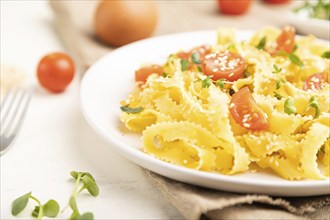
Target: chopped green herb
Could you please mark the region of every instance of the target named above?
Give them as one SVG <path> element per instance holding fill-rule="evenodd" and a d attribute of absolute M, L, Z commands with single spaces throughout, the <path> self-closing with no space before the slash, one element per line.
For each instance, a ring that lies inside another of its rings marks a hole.
<path fill-rule="evenodd" d="M 295 45 L 292 52 L 293 53 L 298 49 L 298 45 L 296 43 Z"/>
<path fill-rule="evenodd" d="M 276 92 L 274 92 L 274 97 L 278 99 L 279 100 L 283 98 L 283 96 Z"/>
<path fill-rule="evenodd" d="M 224 87 L 224 85 L 223 80 L 225 79 L 218 79 L 216 82 L 216 86 L 219 86 L 222 90 Z"/>
<path fill-rule="evenodd" d="M 292 98 L 290 97 L 286 99 L 284 105 L 284 112 L 288 114 L 289 115 L 296 113 L 297 111 L 296 107 L 294 106 L 294 102 Z"/>
<path fill-rule="evenodd" d="M 237 49 L 234 43 L 230 44 L 227 48 L 227 50 L 237 50 Z"/>
<path fill-rule="evenodd" d="M 279 89 L 281 87 L 281 83 L 280 85 L 281 81 L 280 80 L 276 80 L 276 89 Z"/>
<path fill-rule="evenodd" d="M 143 109 L 142 107 L 132 108 L 128 106 L 120 106 L 120 108 L 123 112 L 130 113 L 134 114 L 137 113 L 141 112 Z"/>
<path fill-rule="evenodd" d="M 180 62 L 181 66 L 181 70 L 184 71 L 188 70 L 189 68 L 189 61 L 186 59 L 181 59 Z"/>
<path fill-rule="evenodd" d="M 320 114 L 320 110 L 318 101 L 316 97 L 314 96 L 312 96 L 309 101 L 309 104 L 307 106 L 305 111 L 309 108 L 311 107 L 315 109 L 315 114 L 314 118 L 318 118 Z"/>
<path fill-rule="evenodd" d="M 330 59 L 330 51 L 326 51 L 328 52 L 324 52 L 321 56 L 323 58 L 325 58 Z"/>
<path fill-rule="evenodd" d="M 208 76 L 203 80 L 202 81 L 202 88 L 209 88 L 210 87 L 212 83 L 212 78 L 211 80 L 210 76 Z"/>
<path fill-rule="evenodd" d="M 304 66 L 304 65 L 300 58 L 294 54 L 292 52 L 290 55 L 289 53 L 289 58 L 291 61 L 293 63 L 301 68 Z"/>
<path fill-rule="evenodd" d="M 200 55 L 198 52 L 193 52 L 193 54 L 192 52 L 190 56 L 192 61 L 192 62 L 196 64 L 201 64 Z"/>
<path fill-rule="evenodd" d="M 282 70 L 282 68 L 279 68 L 276 63 L 275 65 L 274 63 L 273 68 L 274 66 L 274 71 L 271 73 L 277 74 L 281 72 Z"/>
<path fill-rule="evenodd" d="M 197 66 L 197 68 L 199 72 L 203 72 L 202 69 L 202 67 L 201 66 Z"/>
<path fill-rule="evenodd" d="M 162 76 L 165 78 L 168 77 L 168 73 L 163 72 Z"/>
<path fill-rule="evenodd" d="M 255 47 L 260 50 L 263 49 L 264 49 L 264 48 L 266 44 L 266 37 L 263 37 L 259 42 L 257 46 Z"/>

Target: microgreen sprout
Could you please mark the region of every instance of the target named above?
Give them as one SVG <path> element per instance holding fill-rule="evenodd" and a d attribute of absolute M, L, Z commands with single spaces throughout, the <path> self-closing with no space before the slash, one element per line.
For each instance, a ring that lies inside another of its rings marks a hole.
<path fill-rule="evenodd" d="M 257 46 L 255 47 L 260 50 L 264 49 L 264 48 L 266 44 L 266 40 L 267 42 L 266 37 L 263 37 L 259 42 Z"/>
<path fill-rule="evenodd" d="M 120 108 L 123 112 L 135 114 L 136 113 L 138 113 L 144 110 L 143 109 L 142 107 L 132 108 L 128 106 L 120 106 Z"/>
<path fill-rule="evenodd" d="M 289 115 L 296 113 L 297 111 L 296 107 L 294 105 L 294 100 L 290 97 L 286 99 L 284 105 L 284 112 L 288 114 Z"/>
<path fill-rule="evenodd" d="M 99 195 L 99 188 L 95 180 L 91 174 L 87 172 L 80 172 L 72 171 L 70 174 L 76 181 L 74 188 L 68 203 L 67 206 L 61 211 L 64 212 L 69 206 L 72 210 L 72 213 L 69 219 L 94 219 L 93 214 L 94 213 L 89 212 L 82 214 L 80 214 L 80 213 L 77 206 L 76 201 L 77 196 L 84 190 L 86 189 L 91 195 L 95 197 Z M 80 184 L 82 186 L 79 188 Z"/>
<path fill-rule="evenodd" d="M 281 72 L 282 70 L 282 68 L 279 68 L 276 63 L 275 65 L 274 63 L 273 68 L 274 66 L 274 71 L 271 73 L 277 74 Z"/>
<path fill-rule="evenodd" d="M 324 52 L 321 56 L 323 58 L 325 58 L 330 59 L 330 51 L 328 51 Z"/>
<path fill-rule="evenodd" d="M 279 100 L 283 98 L 283 96 L 276 92 L 274 92 L 274 97 Z"/>
<path fill-rule="evenodd" d="M 189 68 L 189 61 L 186 59 L 181 59 L 180 62 L 181 66 L 181 70 L 184 71 L 188 70 Z"/>
<path fill-rule="evenodd" d="M 190 57 L 192 62 L 196 64 L 201 64 L 200 55 L 198 52 L 195 52 L 191 53 Z"/>
<path fill-rule="evenodd" d="M 224 82 L 223 84 L 224 79 L 218 79 L 216 82 L 216 86 L 219 86 L 222 90 L 224 87 Z"/>
<path fill-rule="evenodd" d="M 318 118 L 320 114 L 320 109 L 318 101 L 316 97 L 314 96 L 313 95 L 310 99 L 308 104 L 305 110 L 306 112 L 310 107 L 315 109 L 315 113 L 314 118 Z"/>
<path fill-rule="evenodd" d="M 209 88 L 211 86 L 212 82 L 212 80 L 210 76 L 208 76 L 203 80 L 202 81 L 202 88 Z"/>
<path fill-rule="evenodd" d="M 289 53 L 289 58 L 292 63 L 300 67 L 301 69 L 304 65 L 300 58 L 296 55 L 292 53 L 290 55 Z"/>
<path fill-rule="evenodd" d="M 36 219 L 41 219 L 44 217 L 48 217 L 52 218 L 57 216 L 59 212 L 60 208 L 59 204 L 54 200 L 50 200 L 46 203 L 43 206 L 41 203 L 38 199 L 33 196 L 32 197 L 32 192 L 30 192 L 16 199 L 12 202 L 12 209 L 11 211 L 13 216 L 15 216 L 22 212 L 26 207 L 30 198 L 31 199 L 33 200 L 38 204 L 35 208 L 32 213 L 32 216 L 38 218 Z"/>

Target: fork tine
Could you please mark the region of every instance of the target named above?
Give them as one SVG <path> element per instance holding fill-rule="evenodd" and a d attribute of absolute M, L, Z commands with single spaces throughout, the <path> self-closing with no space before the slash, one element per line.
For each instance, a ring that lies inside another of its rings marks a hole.
<path fill-rule="evenodd" d="M 18 120 L 15 127 L 11 128 L 13 129 L 12 131 L 13 133 L 17 133 L 19 129 L 20 128 L 26 114 L 30 100 L 32 95 L 32 91 L 28 91 L 28 92 L 23 95 L 23 96 L 25 99 L 22 103 L 23 103 L 22 107 L 20 108 L 22 108 L 21 113 L 18 118 L 17 120 Z"/>
<path fill-rule="evenodd" d="M 0 134 L 0 155 L 2 156 L 9 149 L 18 133 L 27 111 L 30 100 L 33 92 L 33 88 L 28 88 L 30 89 L 17 90 L 8 94 L 9 98 L 5 97 L 0 108 L 1 118 L 0 123 L 1 121 Z"/>
<path fill-rule="evenodd" d="M 3 126 L 6 121 L 5 119 L 6 119 L 10 111 L 11 107 L 13 104 L 17 96 L 18 92 L 17 90 L 15 91 L 10 91 L 6 96 L 1 104 L 0 109 L 0 113 L 3 120 L 2 124 Z"/>

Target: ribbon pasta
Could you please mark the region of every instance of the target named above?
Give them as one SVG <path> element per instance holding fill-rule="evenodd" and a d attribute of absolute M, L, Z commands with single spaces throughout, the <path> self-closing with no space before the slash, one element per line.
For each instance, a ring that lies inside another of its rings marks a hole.
<path fill-rule="evenodd" d="M 255 48 L 256 44 L 265 36 L 274 41 L 280 33 L 279 29 L 267 27 L 257 32 L 249 42 L 234 42 L 234 30 L 221 29 L 218 39 L 218 44 L 212 48 L 213 51 L 222 50 L 230 45 L 235 45 L 230 47 L 245 58 L 249 75 L 237 80 L 221 89 L 213 83 L 207 86 L 203 86 L 203 82 L 207 77 L 197 70 L 182 69 L 179 57 L 171 55 L 164 66 L 167 76 L 150 75 L 145 84 L 137 86 L 137 90 L 131 94 L 125 104 L 134 107 L 143 107 L 142 111 L 133 113 L 123 112 L 120 119 L 129 130 L 142 133 L 143 152 L 170 163 L 194 169 L 231 175 L 237 173 L 251 171 L 257 167 L 261 170 L 270 170 L 283 178 L 290 180 L 313 179 L 323 179 L 329 177 L 330 165 L 330 141 L 329 137 L 330 121 L 330 89 L 329 84 L 317 91 L 306 91 L 302 89 L 304 81 L 311 75 L 317 72 L 323 72 L 329 76 L 330 59 L 321 58 L 320 54 L 327 49 L 315 42 L 314 36 L 302 37 L 296 41 L 298 48 L 296 52 L 305 65 L 300 68 L 285 58 L 271 55 L 265 51 Z M 261 131 L 251 131 L 235 122 L 229 111 L 231 97 L 228 92 L 229 88 L 236 91 L 245 86 L 249 87 L 257 104 L 266 115 L 269 125 L 268 129 Z M 292 114 L 285 113 L 285 100 L 288 98 L 292 99 L 296 112 Z M 273 71 L 275 65 L 281 67 L 275 75 Z M 318 108 L 311 104 L 311 100 L 317 100 Z M 316 110 L 319 112 L 316 118 Z"/>

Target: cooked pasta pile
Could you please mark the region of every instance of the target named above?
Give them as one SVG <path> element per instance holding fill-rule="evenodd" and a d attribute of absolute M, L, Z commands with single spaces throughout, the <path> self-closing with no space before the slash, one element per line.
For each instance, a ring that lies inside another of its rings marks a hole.
<path fill-rule="evenodd" d="M 123 112 L 120 118 L 128 129 L 141 133 L 144 152 L 164 161 L 193 169 L 219 173 L 230 175 L 242 172 L 264 170 L 290 180 L 329 178 L 330 157 L 329 130 L 330 123 L 329 110 L 330 106 L 329 99 L 330 94 L 329 79 L 329 45 L 317 42 L 314 36 L 285 38 L 285 32 L 288 28 L 280 29 L 268 27 L 257 31 L 248 41 L 235 42 L 235 31 L 231 29 L 219 29 L 217 44 L 203 50 L 191 49 L 196 53 L 180 52 L 170 55 L 166 63 L 161 66 L 163 74 L 150 74 L 146 81 L 138 83 L 131 95 L 121 103 Z M 237 79 L 229 78 L 237 72 L 216 76 L 218 70 L 236 70 L 237 65 L 245 66 L 243 72 Z M 220 65 L 212 70 L 215 74 L 207 74 L 206 59 L 212 59 L 212 55 L 220 57 L 214 62 Z M 225 66 L 220 63 L 232 54 L 239 54 L 245 60 L 234 59 Z M 285 48 L 293 39 L 295 48 Z M 284 46 L 280 45 L 284 37 Z"/>

